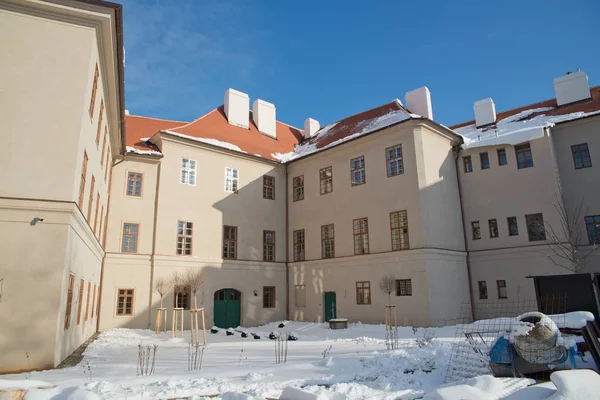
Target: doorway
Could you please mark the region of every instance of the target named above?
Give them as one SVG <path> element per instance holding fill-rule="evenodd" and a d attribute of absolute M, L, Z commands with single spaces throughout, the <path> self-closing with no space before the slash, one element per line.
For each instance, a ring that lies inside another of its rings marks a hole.
<path fill-rule="evenodd" d="M 324 292 L 324 309 L 325 321 L 329 321 L 329 320 L 337 318 L 336 294 L 335 292 Z"/>
<path fill-rule="evenodd" d="M 214 325 L 221 328 L 235 328 L 240 326 L 241 314 L 241 293 L 234 289 L 229 288 L 225 289 L 222 289 L 214 293 Z"/>

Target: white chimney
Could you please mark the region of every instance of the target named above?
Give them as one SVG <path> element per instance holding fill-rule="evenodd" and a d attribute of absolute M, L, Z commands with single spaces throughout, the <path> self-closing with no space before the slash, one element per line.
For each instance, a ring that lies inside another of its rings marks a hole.
<path fill-rule="evenodd" d="M 311 118 L 307 118 L 304 123 L 304 136 L 305 138 L 309 138 L 313 136 L 320 128 L 320 124 L 318 121 Z"/>
<path fill-rule="evenodd" d="M 246 94 L 230 88 L 225 92 L 224 99 L 224 111 L 229 123 L 229 124 L 241 127 L 247 129 L 249 128 L 249 96 Z"/>
<path fill-rule="evenodd" d="M 425 86 L 413 90 L 405 94 L 406 108 L 413 113 L 418 114 L 426 118 L 433 120 L 432 106 L 431 99 L 431 95 L 429 89 Z"/>
<path fill-rule="evenodd" d="M 474 102 L 474 108 L 476 127 L 488 125 L 496 122 L 496 114 L 495 105 L 491 97 Z"/>
<path fill-rule="evenodd" d="M 579 71 L 574 73 L 568 73 L 564 76 L 555 79 L 553 84 L 557 102 L 558 107 L 559 106 L 587 99 L 591 97 L 589 87 L 587 74 L 583 71 Z"/>
<path fill-rule="evenodd" d="M 252 109 L 253 113 L 253 120 L 259 131 L 260 132 L 269 136 L 276 138 L 276 110 L 274 104 L 265 101 L 260 99 L 254 101 Z"/>

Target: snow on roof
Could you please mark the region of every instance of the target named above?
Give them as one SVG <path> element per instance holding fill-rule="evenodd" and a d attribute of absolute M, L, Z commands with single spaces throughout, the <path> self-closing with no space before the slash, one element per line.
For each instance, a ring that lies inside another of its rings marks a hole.
<path fill-rule="evenodd" d="M 463 149 L 487 146 L 500 145 L 516 145 L 540 138 L 544 136 L 544 128 L 552 127 L 557 123 L 581 118 L 593 115 L 600 114 L 600 111 L 588 112 L 577 112 L 561 115 L 547 115 L 544 113 L 555 109 L 552 107 L 544 107 L 525 110 L 498 121 L 494 125 L 478 128 L 473 124 L 454 129 L 455 132 L 463 137 L 464 140 Z M 533 114 L 538 114 L 530 119 L 528 117 Z"/>
<path fill-rule="evenodd" d="M 168 130 L 163 130 L 163 132 L 176 136 L 212 145 L 231 150 L 240 152 L 245 153 L 240 147 L 231 143 L 226 142 L 211 138 L 204 138 L 196 137 L 175 132 Z"/>
<path fill-rule="evenodd" d="M 144 150 L 130 146 L 126 146 L 126 149 L 127 153 L 133 153 L 143 155 L 162 155 L 162 153 L 158 151 L 152 150 Z"/>
<path fill-rule="evenodd" d="M 274 153 L 270 156 L 283 163 L 286 163 L 301 157 L 319 152 L 367 134 L 396 124 L 411 118 L 420 118 L 419 115 L 409 113 L 401 104 L 397 99 L 390 103 L 385 105 L 327 125 L 318 131 L 309 139 L 296 146 L 294 152 L 284 153 Z"/>

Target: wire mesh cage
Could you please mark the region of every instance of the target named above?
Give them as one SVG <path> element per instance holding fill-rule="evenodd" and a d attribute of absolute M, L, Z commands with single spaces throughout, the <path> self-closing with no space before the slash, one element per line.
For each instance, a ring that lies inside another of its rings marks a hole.
<path fill-rule="evenodd" d="M 572 368 L 575 363 L 576 345 L 576 335 L 566 329 L 567 295 L 559 294 L 538 299 L 526 298 L 511 300 L 476 302 L 471 309 L 471 303 L 462 304 L 459 316 L 448 324 L 457 324 L 445 380 L 449 382 L 465 379 L 484 374 L 492 374 L 496 376 L 525 376 L 536 379 L 547 379 L 551 370 Z M 486 318 L 473 322 L 473 310 L 478 318 Z M 539 309 L 543 309 L 548 315 L 539 313 Z"/>

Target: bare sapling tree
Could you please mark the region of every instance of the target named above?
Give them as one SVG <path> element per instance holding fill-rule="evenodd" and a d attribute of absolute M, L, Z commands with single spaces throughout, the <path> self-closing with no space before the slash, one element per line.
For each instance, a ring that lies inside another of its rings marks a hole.
<path fill-rule="evenodd" d="M 559 225 L 554 227 L 551 223 L 546 223 L 546 227 L 542 226 L 537 226 L 544 231 L 546 242 L 552 254 L 546 254 L 549 260 L 556 266 L 567 269 L 574 273 L 580 273 L 585 267 L 585 262 L 599 247 L 595 244 L 588 248 L 586 238 L 583 238 L 582 216 L 585 211 L 584 201 L 583 199 L 571 210 L 568 209 L 562 196 L 556 195 L 556 201 L 553 205 L 557 212 L 559 217 Z"/>
<path fill-rule="evenodd" d="M 179 308 L 180 306 L 178 303 L 178 297 L 177 295 L 179 290 L 181 290 L 181 287 L 184 286 L 185 282 L 184 276 L 183 276 L 177 272 L 173 272 L 170 282 L 171 285 L 174 289 L 175 304 L 175 308 Z"/>
<path fill-rule="evenodd" d="M 194 309 L 197 309 L 197 302 L 196 295 L 202 286 L 204 282 L 204 276 L 201 269 L 188 269 L 183 277 L 183 284 L 188 288 L 192 294 L 194 299 Z"/>
<path fill-rule="evenodd" d="M 382 277 L 379 283 L 380 290 L 384 293 L 388 294 L 388 302 L 390 306 L 391 304 L 391 294 L 395 291 L 396 279 L 394 275 L 388 275 Z"/>
<path fill-rule="evenodd" d="M 163 308 L 163 300 L 166 293 L 168 293 L 171 288 L 172 284 L 172 280 L 161 277 L 156 280 L 154 285 L 154 289 L 160 296 L 160 308 Z"/>

